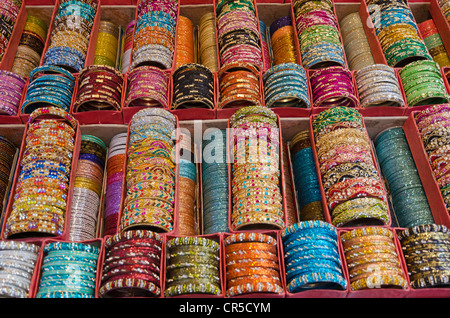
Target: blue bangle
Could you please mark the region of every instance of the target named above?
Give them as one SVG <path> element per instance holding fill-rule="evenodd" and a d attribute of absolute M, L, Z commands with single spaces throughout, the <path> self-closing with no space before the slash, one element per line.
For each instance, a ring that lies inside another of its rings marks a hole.
<path fill-rule="evenodd" d="M 337 275 L 333 272 L 322 271 L 324 272 L 309 273 L 309 274 L 303 276 L 299 276 L 292 280 L 290 282 L 287 286 L 287 290 L 291 293 L 295 293 L 311 289 L 334 289 L 343 290 L 347 289 L 347 283 L 345 279 L 342 275 Z"/>

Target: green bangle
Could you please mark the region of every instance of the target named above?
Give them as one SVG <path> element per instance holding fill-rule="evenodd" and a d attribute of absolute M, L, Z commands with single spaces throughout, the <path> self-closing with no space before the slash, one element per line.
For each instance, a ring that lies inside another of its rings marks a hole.
<path fill-rule="evenodd" d="M 423 89 L 428 91 L 424 92 L 420 91 L 414 94 L 414 97 L 410 98 L 408 102 L 408 106 L 415 106 L 432 105 L 448 103 L 449 100 L 448 95 L 441 91 L 432 91 L 427 88 Z"/>

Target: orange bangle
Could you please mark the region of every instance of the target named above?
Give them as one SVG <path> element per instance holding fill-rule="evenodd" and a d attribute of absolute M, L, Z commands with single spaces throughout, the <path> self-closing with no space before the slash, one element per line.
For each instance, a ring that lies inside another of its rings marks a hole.
<path fill-rule="evenodd" d="M 272 253 L 276 255 L 277 250 L 276 246 L 265 243 L 255 242 L 241 242 L 237 243 L 234 243 L 225 247 L 225 249 L 226 253 L 230 252 L 231 253 L 237 251 L 248 250 L 255 249 Z"/>

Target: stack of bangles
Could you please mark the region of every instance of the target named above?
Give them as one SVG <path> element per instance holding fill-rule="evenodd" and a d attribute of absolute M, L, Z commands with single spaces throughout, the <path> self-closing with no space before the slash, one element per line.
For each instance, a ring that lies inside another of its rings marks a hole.
<path fill-rule="evenodd" d="M 73 188 L 70 216 L 69 237 L 69 241 L 78 241 L 91 240 L 96 238 L 99 209 L 103 191 L 103 178 L 107 149 L 105 144 L 100 138 L 90 135 L 81 135 L 81 143 L 77 166 Z"/>
<path fill-rule="evenodd" d="M 411 63 L 399 70 L 399 73 L 406 99 L 407 105 L 410 107 L 448 103 L 450 99 L 449 95 L 447 93 L 440 69 L 439 65 L 436 62 L 428 60 L 419 60 Z"/>
<path fill-rule="evenodd" d="M 393 127 L 381 132 L 375 137 L 374 142 L 378 162 L 388 186 L 392 205 L 395 213 L 396 219 L 400 227 L 406 228 L 422 224 L 427 224 L 434 223 L 433 216 L 415 163 L 404 132 L 402 127 Z"/>
<path fill-rule="evenodd" d="M 446 67 L 450 66 L 450 59 L 447 51 L 443 43 L 441 36 L 438 31 L 433 19 L 430 19 L 418 24 L 418 28 L 426 46 L 432 57 L 435 62 L 441 67 Z"/>
<path fill-rule="evenodd" d="M 345 55 L 339 32 L 337 19 L 335 15 L 332 1 L 328 0 L 324 1 L 302 0 L 295 0 L 293 3 L 294 13 L 296 20 L 297 31 L 299 42 L 302 65 L 307 69 L 318 69 L 330 66 L 337 66 L 346 67 Z"/>
<path fill-rule="evenodd" d="M 409 276 L 410 284 L 413 289 L 434 288 L 448 288 L 450 285 L 450 261 L 448 255 L 450 252 L 448 245 L 450 241 L 450 231 L 445 225 L 427 224 L 408 228 L 398 232 L 397 236 L 400 242 Z"/>
<path fill-rule="evenodd" d="M 214 129 L 205 133 L 202 146 L 202 213 L 203 234 L 212 234 L 220 232 L 229 232 L 229 219 L 228 215 L 229 199 L 229 184 L 226 149 L 227 139 L 227 130 Z"/>
<path fill-rule="evenodd" d="M 114 68 L 106 65 L 92 65 L 83 69 L 78 76 L 78 83 L 77 92 L 73 107 L 73 112 L 82 112 L 96 110 L 110 110 L 121 111 L 121 105 L 123 82 L 123 75 Z"/>
<path fill-rule="evenodd" d="M 68 71 L 63 68 L 56 66 L 41 66 L 36 68 L 31 72 L 26 92 L 25 98 L 20 109 L 22 114 L 30 114 L 37 109 L 51 105 L 53 107 L 57 107 L 66 112 L 69 112 L 73 96 L 75 84 L 75 77 Z"/>
<path fill-rule="evenodd" d="M 50 36 L 50 43 L 47 50 L 44 54 L 43 65 L 48 65 L 64 67 L 71 72 L 78 73 L 84 66 L 89 45 L 89 41 L 95 17 L 97 13 L 97 3 L 92 0 L 61 0 L 57 14 L 54 20 L 53 30 Z"/>
<path fill-rule="evenodd" d="M 42 52 L 43 52 L 47 36 L 48 26 L 40 18 L 33 16 L 27 16 L 27 18 L 16 53 L 11 70 L 12 72 L 25 78 L 29 76 L 30 72 L 35 68 L 39 66 Z"/>
<path fill-rule="evenodd" d="M 345 227 L 369 225 L 390 225 L 390 217 L 384 185 L 376 167 L 370 141 L 361 116 L 356 109 L 345 107 L 336 107 L 323 111 L 314 117 L 312 124 L 319 167 L 324 191 L 332 224 L 337 227 Z"/>
<path fill-rule="evenodd" d="M 389 66 L 382 64 L 373 64 L 355 71 L 355 80 L 361 107 L 363 108 L 381 106 L 404 107 L 406 104 L 403 98 L 395 70 Z"/>
<path fill-rule="evenodd" d="M 117 57 L 119 53 L 119 39 L 120 35 L 119 26 L 112 22 L 108 21 L 101 21 L 100 20 L 94 59 L 93 65 L 106 65 L 113 68 L 116 68 L 116 63 Z"/>
<path fill-rule="evenodd" d="M 0 70 L 0 115 L 16 116 L 19 112 L 20 103 L 25 87 L 26 79 L 15 73 L 3 70 Z"/>
<path fill-rule="evenodd" d="M 217 72 L 219 68 L 217 44 L 217 34 L 215 24 L 214 12 L 210 12 L 203 15 L 200 19 L 198 30 L 198 37 L 199 47 L 198 58 L 199 62 L 209 68 L 213 72 Z"/>
<path fill-rule="evenodd" d="M 290 162 L 290 158 L 288 153 L 289 149 L 287 145 L 285 140 L 283 138 L 282 143 L 282 179 L 284 180 L 285 186 L 284 201 L 286 205 L 286 220 L 285 225 L 289 226 L 295 223 L 299 222 L 299 218 L 294 191 L 295 190 L 292 181 L 291 167 Z"/>
<path fill-rule="evenodd" d="M 299 209 L 299 221 L 321 220 L 325 220 L 322 202 L 322 196 L 320 188 L 320 183 L 318 177 L 318 173 L 315 164 L 310 139 L 310 135 L 309 130 L 303 130 L 295 135 L 291 141 L 290 145 L 292 168 L 294 179 L 295 188 L 297 193 L 297 201 Z"/>
<path fill-rule="evenodd" d="M 358 70 L 374 64 L 375 63 L 367 37 L 363 26 L 359 12 L 354 12 L 345 16 L 340 22 L 340 28 L 348 65 L 350 70 Z"/>
<path fill-rule="evenodd" d="M 104 245 L 105 253 L 103 261 L 101 282 L 99 286 L 98 295 L 101 298 L 121 298 L 144 297 L 159 297 L 161 294 L 161 282 L 162 250 L 163 238 L 157 233 L 145 230 L 131 230 L 116 234 L 107 238 Z"/>
<path fill-rule="evenodd" d="M 0 297 L 5 298 L 29 298 L 30 294 L 30 287 L 35 271 L 37 261 L 39 256 L 40 246 L 32 243 L 15 241 L 0 241 L 0 277 L 2 278 L 0 281 Z"/>
<path fill-rule="evenodd" d="M 5 53 L 9 43 L 20 9 L 22 6 L 22 0 L 7 0 L 3 1 L 0 14 L 0 19 L 2 22 L 0 26 L 0 61 L 1 61 Z"/>
<path fill-rule="evenodd" d="M 229 149 L 234 155 L 231 162 L 231 188 L 232 202 L 230 223 L 233 231 L 242 230 L 250 228 L 269 229 L 282 229 L 285 225 L 285 217 L 282 200 L 280 173 L 280 135 L 277 115 L 269 109 L 261 106 L 239 108 L 229 120 L 231 131 Z"/>
<path fill-rule="evenodd" d="M 127 26 L 124 37 L 123 38 L 123 53 L 121 57 L 121 67 L 120 69 L 122 74 L 123 74 L 127 73 L 131 64 L 131 58 L 133 46 L 133 36 L 134 32 L 135 20 L 132 20 Z"/>
<path fill-rule="evenodd" d="M 142 66 L 135 68 L 128 74 L 127 81 L 126 96 L 124 104 L 124 107 L 157 107 L 167 109 L 169 106 L 168 96 L 169 88 L 169 81 L 170 73 L 159 68 L 151 66 Z"/>
<path fill-rule="evenodd" d="M 284 16 L 277 19 L 270 25 L 269 32 L 270 30 L 271 45 L 273 57 L 273 65 L 276 65 L 286 63 L 297 63 L 297 51 L 295 45 L 295 36 L 294 32 L 297 32 L 293 26 L 292 21 L 290 16 Z"/>
<path fill-rule="evenodd" d="M 8 189 L 10 182 L 10 178 L 13 166 L 15 155 L 16 157 L 16 148 L 14 144 L 9 140 L 6 137 L 0 136 L 0 211 L 4 211 L 4 206 L 5 198 L 8 193 Z M 2 218 L 2 212 L 0 212 L 0 218 Z"/>
<path fill-rule="evenodd" d="M 44 255 L 42 263 L 38 289 L 35 298 L 94 298 L 95 294 L 97 278 L 97 265 L 99 261 L 100 248 L 92 244 L 68 242 L 53 242 L 45 244 L 43 248 Z"/>
<path fill-rule="evenodd" d="M 268 37 L 268 33 L 269 31 L 267 27 L 264 22 L 260 20 L 259 23 L 261 41 L 262 51 L 263 68 L 262 71 L 264 72 L 268 70 L 272 65 L 272 53 L 269 47 L 270 43 Z"/>
<path fill-rule="evenodd" d="M 295 63 L 283 63 L 272 67 L 263 74 L 263 82 L 265 105 L 267 107 L 291 107 L 310 108 L 311 104 L 309 97 L 308 84 L 307 76 L 305 70 L 299 65 Z"/>
<path fill-rule="evenodd" d="M 133 50 L 132 52 L 131 69 L 144 65 L 151 65 L 163 69 L 171 69 L 173 64 L 175 48 L 176 29 L 178 9 L 178 1 L 174 0 L 167 1 L 159 0 L 145 0 L 139 2 L 137 10 L 136 26 L 134 31 Z"/>
<path fill-rule="evenodd" d="M 310 76 L 310 82 L 312 94 L 313 107 L 335 107 L 342 106 L 355 108 L 359 106 L 359 102 L 353 85 L 352 74 L 349 70 L 339 66 L 329 66 L 315 71 Z"/>
<path fill-rule="evenodd" d="M 286 279 L 286 288 L 289 293 L 296 293 L 307 290 L 314 289 L 322 289 L 343 290 L 347 290 L 347 281 L 345 280 L 340 259 L 337 237 L 337 229 L 328 223 L 323 221 L 305 221 L 294 224 L 288 227 L 281 232 Z"/>
<path fill-rule="evenodd" d="M 435 180 L 438 185 L 447 210 L 450 211 L 450 172 L 449 174 L 450 161 L 448 157 L 450 146 L 450 104 L 442 104 L 433 106 L 416 114 L 415 119 L 418 129 L 419 136 L 421 139 L 430 164 L 431 169 Z"/>
<path fill-rule="evenodd" d="M 424 42 L 421 38 L 418 32 L 418 28 L 414 20 L 413 14 L 409 8 L 408 4 L 401 0 L 387 1 L 381 0 L 377 0 L 371 2 L 369 9 L 369 13 L 372 20 L 379 43 L 383 51 L 387 64 L 393 67 L 402 67 L 414 61 L 421 60 L 433 60 L 430 55 Z M 371 12 L 370 8 L 374 8 Z"/>
<path fill-rule="evenodd" d="M 340 235 L 348 271 L 350 286 L 352 291 L 376 288 L 394 288 L 407 289 L 407 280 L 400 261 L 392 230 L 384 227 L 362 227 L 345 232 Z"/>
<path fill-rule="evenodd" d="M 220 269 L 220 245 L 216 240 L 208 238 L 192 236 L 174 237 L 166 242 L 166 270 L 165 277 L 166 277 L 164 293 L 166 297 L 170 297 L 191 294 L 221 295 L 222 291 Z"/>
<path fill-rule="evenodd" d="M 198 226 L 196 201 L 197 189 L 197 168 L 192 148 L 192 141 L 188 134 L 180 133 L 180 138 L 179 147 L 180 151 L 179 168 L 179 179 L 177 183 L 178 187 L 178 235 L 186 236 L 198 234 Z"/>
<path fill-rule="evenodd" d="M 442 13 L 448 22 L 450 22 L 450 4 L 448 0 L 438 0 L 437 2 L 439 6 L 442 11 Z"/>
<path fill-rule="evenodd" d="M 220 67 L 222 68 L 231 63 L 248 63 L 253 65 L 257 70 L 263 70 L 263 64 L 259 24 L 256 13 L 255 3 L 251 0 L 241 0 L 233 1 L 221 0 L 217 2 L 216 9 L 217 33 L 219 51 Z"/>
<path fill-rule="evenodd" d="M 174 137 L 177 126 L 176 117 L 166 110 L 154 108 L 147 108 L 139 111 L 132 117 L 129 128 L 129 138 L 127 151 L 126 190 L 119 226 L 119 232 L 135 228 L 149 229 L 158 232 L 171 232 L 174 228 L 175 177 L 176 165 Z"/>
<path fill-rule="evenodd" d="M 218 109 L 232 108 L 236 108 L 244 106 L 257 106 L 262 104 L 262 99 L 260 89 L 260 72 L 252 64 L 244 63 L 233 63 L 221 68 L 218 74 L 219 84 L 219 102 Z"/>
<path fill-rule="evenodd" d="M 111 140 L 109 146 L 106 165 L 107 165 L 106 174 L 105 205 L 103 215 L 104 226 L 103 235 L 112 235 L 116 234 L 118 223 L 123 193 L 123 179 L 125 174 L 124 170 L 126 158 L 127 138 L 127 132 L 116 134 Z"/>
<path fill-rule="evenodd" d="M 196 63 L 195 57 L 194 42 L 194 27 L 192 21 L 188 18 L 183 16 L 179 16 L 178 19 L 176 41 L 176 50 L 175 65 L 175 69 L 177 69 L 181 66 L 187 64 Z"/>
<path fill-rule="evenodd" d="M 215 109 L 214 99 L 214 75 L 208 68 L 200 64 L 192 63 L 184 64 L 175 70 L 173 74 L 173 84 L 172 105 L 172 109 L 200 108 Z"/>
<path fill-rule="evenodd" d="M 65 227 L 67 201 L 75 143 L 75 132 L 77 128 L 77 121 L 69 114 L 57 108 L 50 107 L 37 109 L 29 116 L 29 124 L 26 134 L 26 141 L 21 160 L 19 173 L 15 188 L 11 211 L 6 220 L 5 229 L 5 237 L 9 238 L 25 236 L 29 237 L 40 236 L 59 236 L 63 234 Z M 38 119 L 39 116 L 50 115 L 58 117 L 58 119 Z"/>
<path fill-rule="evenodd" d="M 224 237 L 225 257 L 225 276 L 226 296 L 231 297 L 243 295 L 260 294 L 265 294 L 280 295 L 284 293 L 280 275 L 281 270 L 280 265 L 278 251 L 277 239 L 271 235 L 255 232 L 246 232 L 244 233 L 239 233 Z"/>

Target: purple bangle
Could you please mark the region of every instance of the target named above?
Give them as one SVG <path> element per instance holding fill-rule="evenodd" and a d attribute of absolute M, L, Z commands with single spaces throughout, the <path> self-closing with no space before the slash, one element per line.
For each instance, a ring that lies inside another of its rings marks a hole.
<path fill-rule="evenodd" d="M 290 16 L 284 16 L 282 17 L 277 19 L 270 25 L 269 29 L 270 33 L 270 37 L 272 37 L 275 32 L 279 29 L 283 27 L 291 25 L 292 27 L 292 20 Z"/>
<path fill-rule="evenodd" d="M 10 107 L 6 105 L 2 104 L 0 104 L 0 114 L 5 114 L 11 116 L 13 116 L 17 115 L 17 108 Z"/>

